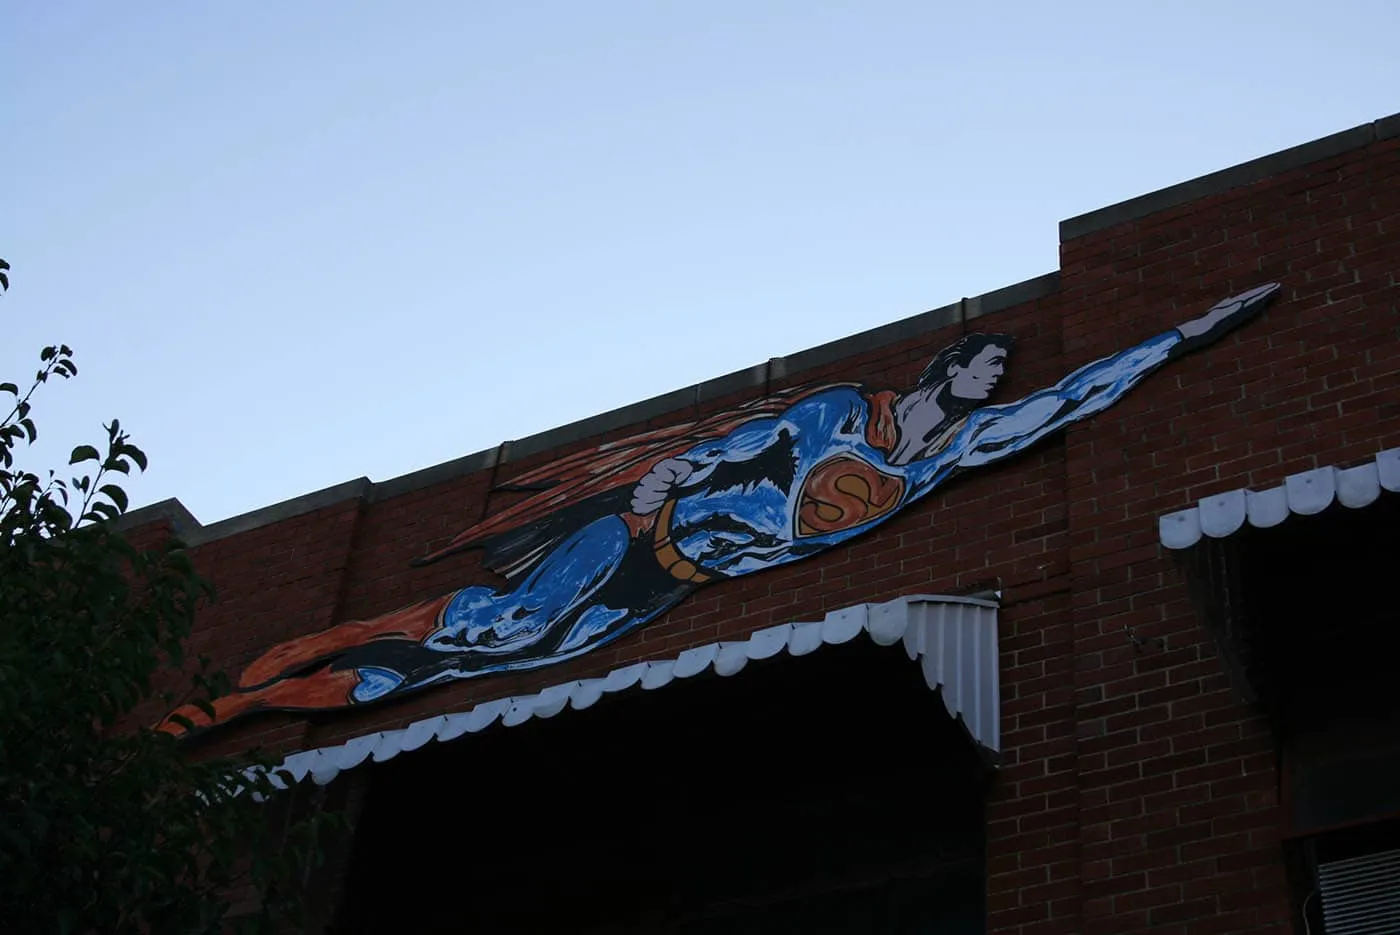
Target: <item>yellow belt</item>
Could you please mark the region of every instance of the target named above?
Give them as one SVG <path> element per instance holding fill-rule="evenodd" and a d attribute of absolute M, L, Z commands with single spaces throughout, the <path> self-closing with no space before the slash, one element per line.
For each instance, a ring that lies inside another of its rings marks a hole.
<path fill-rule="evenodd" d="M 670 539 L 670 526 L 675 507 L 676 500 L 667 500 L 660 510 L 656 524 L 656 537 L 654 541 L 654 551 L 659 562 L 666 571 L 677 579 L 691 583 L 700 584 L 713 580 L 716 576 L 701 570 L 691 561 L 682 556 Z"/>

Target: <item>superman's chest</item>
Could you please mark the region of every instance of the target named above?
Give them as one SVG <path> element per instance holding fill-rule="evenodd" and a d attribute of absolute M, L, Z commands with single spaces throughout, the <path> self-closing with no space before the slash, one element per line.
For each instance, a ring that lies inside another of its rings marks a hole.
<path fill-rule="evenodd" d="M 826 536 L 855 529 L 887 515 L 903 503 L 908 487 L 902 472 L 886 464 L 873 452 L 851 450 L 832 454 L 817 461 L 801 477 L 793 506 L 793 532 L 798 539 Z"/>

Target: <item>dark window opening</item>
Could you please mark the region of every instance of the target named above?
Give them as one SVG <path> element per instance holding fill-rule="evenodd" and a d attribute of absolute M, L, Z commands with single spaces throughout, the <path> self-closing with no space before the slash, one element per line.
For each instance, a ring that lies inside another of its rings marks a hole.
<path fill-rule="evenodd" d="M 1247 528 L 1232 538 L 1239 571 L 1231 608 L 1236 642 L 1264 709 L 1285 736 L 1329 727 L 1340 718 L 1371 717 L 1397 710 L 1393 662 L 1389 651 L 1400 612 L 1392 586 L 1400 566 L 1400 496 L 1386 496 L 1362 510 L 1334 506 L 1317 516 L 1293 516 L 1274 529 Z"/>
<path fill-rule="evenodd" d="M 878 648 L 863 638 L 798 659 L 780 656 L 723 679 L 713 675 L 608 697 L 592 708 L 427 747 L 373 768 L 341 911 L 332 930 L 340 935 L 395 931 L 615 935 L 701 935 L 754 932 L 854 933 L 985 932 L 983 792 L 988 773 L 982 758 L 900 648 Z"/>
<path fill-rule="evenodd" d="M 1247 527 L 1228 539 L 1205 545 L 1196 557 L 1197 584 L 1209 580 L 1207 601 L 1226 657 L 1236 665 L 1235 675 L 1274 728 L 1279 756 L 1282 819 L 1298 929 L 1314 932 L 1400 931 L 1400 899 L 1392 909 L 1374 901 L 1368 881 L 1390 878 L 1386 855 L 1400 846 L 1400 764 L 1400 709 L 1390 648 L 1400 613 L 1390 586 L 1400 564 L 1400 497 L 1384 495 L 1372 505 L 1356 511 L 1335 505 L 1316 516 L 1292 516 L 1272 530 Z M 1381 927 L 1351 927 L 1356 918 Z"/>

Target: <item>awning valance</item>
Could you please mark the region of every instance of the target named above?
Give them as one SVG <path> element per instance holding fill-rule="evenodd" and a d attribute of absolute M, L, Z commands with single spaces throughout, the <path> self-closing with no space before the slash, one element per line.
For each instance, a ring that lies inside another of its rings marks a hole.
<path fill-rule="evenodd" d="M 1382 490 L 1400 493 L 1400 448 L 1378 452 L 1373 462 L 1349 468 L 1325 467 L 1288 476 L 1282 485 L 1261 491 L 1240 489 L 1204 498 L 1194 507 L 1162 516 L 1159 520 L 1160 541 L 1166 548 L 1180 550 L 1196 545 L 1203 536 L 1218 539 L 1232 535 L 1247 523 L 1262 528 L 1276 526 L 1293 514 L 1310 515 L 1319 513 L 1335 503 L 1354 509 L 1370 505 L 1378 499 Z"/>
<path fill-rule="evenodd" d="M 928 686 L 938 692 L 948 712 L 980 748 L 994 755 L 1000 750 L 997 602 L 978 598 L 916 595 L 874 604 L 860 604 L 827 613 L 822 620 L 785 624 L 756 631 L 747 640 L 714 643 L 686 650 L 674 658 L 638 663 L 617 669 L 599 678 L 572 681 L 550 686 L 534 694 L 493 699 L 462 712 L 430 717 L 401 729 L 371 733 L 342 744 L 303 751 L 287 757 L 280 767 L 299 781 L 309 776 L 316 784 L 326 784 L 343 771 L 370 761 L 381 762 L 435 741 L 444 743 L 498 724 L 510 728 L 534 718 L 551 718 L 569 708 L 581 711 L 597 703 L 604 695 L 636 688 L 651 690 L 712 670 L 721 677 L 737 674 L 752 660 L 763 660 L 784 652 L 801 657 L 827 645 L 846 643 L 865 632 L 878 645 L 902 644 L 909 659 L 918 662 Z"/>
<path fill-rule="evenodd" d="M 1380 656 L 1369 647 L 1392 627 L 1393 609 L 1382 583 L 1392 576 L 1398 556 L 1394 531 L 1400 508 L 1400 449 L 1389 449 L 1354 467 L 1324 467 L 1287 476 L 1280 485 L 1260 491 L 1242 489 L 1203 498 L 1197 506 L 1159 517 L 1160 542 L 1175 554 L 1200 615 L 1212 631 L 1241 699 L 1261 705 L 1278 722 L 1296 726 L 1340 710 L 1366 710 L 1371 686 L 1390 684 L 1371 670 Z"/>

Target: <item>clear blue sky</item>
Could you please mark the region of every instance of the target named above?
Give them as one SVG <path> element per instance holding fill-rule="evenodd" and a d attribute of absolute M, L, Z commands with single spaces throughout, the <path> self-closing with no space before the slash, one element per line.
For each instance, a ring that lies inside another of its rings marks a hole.
<path fill-rule="evenodd" d="M 151 473 L 130 485 L 137 505 L 176 495 L 206 523 L 362 475 L 385 479 L 1056 269 L 1058 220 L 1400 110 L 1400 4 L 1392 0 L 1178 0 L 1174 3 L 755 0 L 145 3 L 14 0 L 0 14 L 0 253 L 14 264 L 12 291 L 1 300 L 0 377 L 27 374 L 40 344 L 63 340 L 78 350 L 79 379 L 46 392 L 38 409 L 49 464 L 116 414 L 152 456 Z"/>

